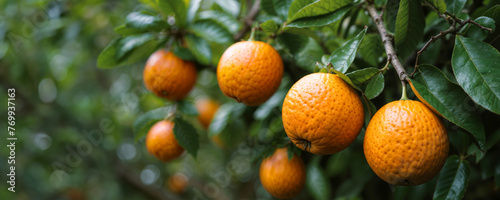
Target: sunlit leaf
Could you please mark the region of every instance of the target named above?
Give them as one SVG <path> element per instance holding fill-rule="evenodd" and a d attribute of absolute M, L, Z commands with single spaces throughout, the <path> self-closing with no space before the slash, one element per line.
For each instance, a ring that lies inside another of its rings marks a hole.
<path fill-rule="evenodd" d="M 330 56 L 330 61 L 336 70 L 341 71 L 339 72 L 345 73 L 348 69 L 354 60 L 356 53 L 361 42 L 364 37 L 366 32 L 366 28 L 357 35 L 357 36 L 343 44 L 341 47 L 332 52 Z"/>

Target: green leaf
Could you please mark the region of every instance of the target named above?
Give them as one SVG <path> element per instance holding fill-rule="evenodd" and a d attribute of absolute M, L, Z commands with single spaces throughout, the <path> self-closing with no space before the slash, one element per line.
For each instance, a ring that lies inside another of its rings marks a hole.
<path fill-rule="evenodd" d="M 388 32 L 393 33 L 395 32 L 395 28 L 398 12 L 400 1 L 401 0 L 388 0 L 386 6 L 385 12 L 383 14 L 385 26 Z"/>
<path fill-rule="evenodd" d="M 283 103 L 283 101 L 288 91 L 289 90 L 286 90 L 280 89 L 263 104 L 256 109 L 258 110 L 255 110 L 254 115 L 253 115 L 256 120 L 262 120 L 266 118 L 274 111 L 275 111 L 274 108 L 281 108 Z"/>
<path fill-rule="evenodd" d="M 421 5 L 420 1 L 410 0 L 401 0 L 397 16 L 395 30 L 395 42 L 398 53 L 404 60 L 414 52 L 419 42 L 421 42 L 423 37 L 423 33 L 425 26 L 425 18 L 423 14 Z"/>
<path fill-rule="evenodd" d="M 233 16 L 229 14 L 219 11 L 211 10 L 207 10 L 209 11 L 204 11 L 199 13 L 198 15 L 198 19 L 208 19 L 212 20 L 216 22 L 220 25 L 226 28 L 232 34 L 233 34 L 237 33 L 240 27 L 240 24 L 237 19 Z"/>
<path fill-rule="evenodd" d="M 351 72 L 346 74 L 351 80 L 354 83 L 352 84 L 358 85 L 364 83 L 372 78 L 380 72 L 380 70 L 376 68 L 371 67 L 369 68 L 365 68 Z"/>
<path fill-rule="evenodd" d="M 189 153 L 194 157 L 196 158 L 197 152 L 199 148 L 199 138 L 198 134 L 196 130 L 192 125 L 185 121 L 180 117 L 176 117 L 174 120 L 174 127 L 173 132 L 178 143 Z"/>
<path fill-rule="evenodd" d="M 122 52 L 128 54 L 120 60 L 117 59 L 117 54 L 119 50 L 123 51 L 123 42 L 120 41 L 124 38 L 116 38 L 101 52 L 97 60 L 97 65 L 99 68 L 106 69 L 124 65 L 134 63 L 143 60 L 147 58 L 157 49 L 158 45 L 162 43 L 162 41 L 157 41 L 154 39 L 149 40 L 141 45 L 136 47 L 128 52 Z"/>
<path fill-rule="evenodd" d="M 463 35 L 466 37 L 473 38 L 479 40 L 483 40 L 487 38 L 490 33 L 489 31 L 485 30 L 483 30 L 477 26 L 472 24 L 469 24 Z M 488 17 L 480 16 L 482 17 L 479 17 L 475 20 L 474 21 L 483 26 L 495 30 L 495 20 L 492 19 Z"/>
<path fill-rule="evenodd" d="M 361 99 L 363 103 L 364 113 L 365 114 L 364 117 L 364 128 L 366 129 L 370 121 L 373 116 L 377 111 L 377 110 L 375 106 L 372 101 L 368 100 L 368 99 L 365 94 L 362 94 L 362 98 Z"/>
<path fill-rule="evenodd" d="M 424 99 L 445 118 L 451 122 L 467 131 L 470 136 L 479 149 L 485 150 L 485 143 L 486 145 L 484 128 L 480 117 L 477 111 L 472 110 L 470 106 L 471 101 L 467 94 L 457 85 L 451 82 L 440 70 L 433 66 L 429 65 L 420 65 L 418 68 L 419 73 L 415 74 L 414 79 L 410 80 L 412 84 L 422 98 Z"/>
<path fill-rule="evenodd" d="M 445 4 L 444 0 L 425 0 L 434 7 L 440 14 L 444 14 L 446 11 L 446 2 Z"/>
<path fill-rule="evenodd" d="M 236 17 L 239 14 L 240 10 L 240 6 L 241 8 L 239 1 L 235 0 L 214 0 L 224 11 Z"/>
<path fill-rule="evenodd" d="M 295 0 L 290 4 L 290 8 L 288 9 L 288 13 L 287 18 L 289 19 L 293 18 L 294 15 L 301 9 L 312 3 L 313 3 L 317 0 Z"/>
<path fill-rule="evenodd" d="M 208 132 L 209 136 L 215 135 L 222 132 L 228 125 L 232 117 L 232 113 L 233 105 L 231 104 L 226 103 L 219 107 L 214 116 L 209 126 Z"/>
<path fill-rule="evenodd" d="M 276 9 L 276 0 L 261 0 L 261 3 L 260 8 L 268 14 L 272 16 L 276 16 L 278 15 Z"/>
<path fill-rule="evenodd" d="M 261 0 L 261 9 L 262 9 L 268 14 L 273 16 L 277 16 L 281 18 L 282 20 L 286 20 L 288 11 L 292 2 L 292 0 Z"/>
<path fill-rule="evenodd" d="M 142 115 L 137 118 L 133 125 L 133 128 L 135 137 L 134 137 L 136 142 L 147 134 L 149 130 L 155 123 L 164 119 L 168 113 L 170 109 L 167 107 L 162 107 L 152 110 L 151 110 Z"/>
<path fill-rule="evenodd" d="M 201 0 L 190 0 L 188 9 L 187 18 L 187 22 L 189 22 L 189 23 L 193 21 L 201 5 Z"/>
<path fill-rule="evenodd" d="M 199 37 L 203 38 L 208 41 L 210 42 L 221 43 L 227 43 L 232 42 L 233 38 L 231 33 L 224 27 L 220 25 L 216 22 L 212 20 L 199 20 L 195 22 L 190 26 L 189 25 L 189 30 Z"/>
<path fill-rule="evenodd" d="M 118 26 L 113 30 L 117 33 L 123 36 L 131 35 L 139 33 L 143 33 L 144 31 L 133 28 L 128 27 L 124 24 L 119 26 Z"/>
<path fill-rule="evenodd" d="M 331 199 L 332 194 L 331 190 L 331 186 L 330 182 L 325 174 L 324 170 L 317 164 L 312 163 L 308 165 L 306 173 L 307 174 L 306 179 L 306 187 L 308 191 L 315 200 L 327 200 Z"/>
<path fill-rule="evenodd" d="M 316 27 L 325 26 L 335 22 L 339 20 L 348 12 L 352 9 L 353 5 L 349 4 L 336 10 L 326 14 L 310 17 L 301 18 L 294 21 L 288 24 L 287 23 L 287 27 L 295 27 L 299 28 L 312 27 Z"/>
<path fill-rule="evenodd" d="M 465 192 L 467 188 L 470 176 L 470 166 L 467 160 L 461 160 L 457 155 L 453 155 L 448 158 L 439 176 L 436 188 L 434 194 L 433 199 L 437 200 L 452 199 L 463 199 Z"/>
<path fill-rule="evenodd" d="M 377 66 L 380 61 L 380 58 L 383 58 L 385 54 L 385 50 L 380 37 L 379 34 L 372 33 L 365 35 L 365 36 L 359 47 L 359 52 L 366 62 L 373 66 Z"/>
<path fill-rule="evenodd" d="M 133 12 L 126 16 L 126 27 L 127 27 L 143 31 L 160 31 L 169 27 L 169 25 L 159 17 L 149 15 L 138 12 Z"/>
<path fill-rule="evenodd" d="M 193 103 L 186 100 L 182 100 L 177 102 L 177 109 L 183 114 L 190 116 L 197 116 L 199 114 L 196 108 Z"/>
<path fill-rule="evenodd" d="M 366 33 L 366 28 L 357 35 L 357 36 L 343 44 L 341 47 L 332 52 L 330 56 L 330 61 L 336 70 L 340 71 L 340 72 L 344 73 L 346 72 L 356 56 L 356 53 L 359 46 Z"/>
<path fill-rule="evenodd" d="M 210 64 L 211 60 L 211 51 L 210 46 L 207 41 L 201 38 L 194 35 L 186 35 L 185 38 L 188 48 L 195 57 L 198 62 L 204 65 L 206 65 Z"/>
<path fill-rule="evenodd" d="M 187 11 L 187 6 L 183 0 L 158 0 L 158 5 L 161 11 L 165 17 L 170 15 L 174 15 L 176 25 L 182 28 L 186 25 Z"/>
<path fill-rule="evenodd" d="M 321 59 L 324 54 L 324 52 L 321 46 L 313 39 L 308 37 L 308 41 L 305 47 L 297 54 L 294 57 L 295 60 L 297 65 L 303 69 L 309 72 L 313 72 L 314 67 L 316 62 L 317 61 L 321 60 Z"/>
<path fill-rule="evenodd" d="M 156 39 L 154 35 L 152 34 L 141 34 L 139 35 L 133 35 L 127 36 L 123 38 L 118 42 L 117 46 L 117 50 L 115 56 L 116 60 L 121 61 L 125 59 L 125 56 L 129 56 L 132 51 L 141 46 L 147 43 Z"/>
<path fill-rule="evenodd" d="M 329 63 L 326 67 L 326 69 L 331 71 L 338 75 L 338 76 L 352 87 L 357 90 L 361 92 L 362 92 L 360 88 L 354 84 L 353 83 L 348 76 L 347 76 L 343 73 L 334 69 L 331 63 Z"/>
<path fill-rule="evenodd" d="M 303 5 L 311 1 L 304 1 L 304 3 L 292 3 L 295 7 L 290 6 L 290 9 L 288 13 L 288 22 L 292 22 L 298 19 L 306 17 L 311 17 L 315 16 L 324 15 L 334 11 L 349 4 L 353 3 L 353 1 L 351 0 L 318 0 L 306 5 L 298 10 L 296 10 L 298 7 Z M 301 2 L 304 0 L 295 0 Z"/>
<path fill-rule="evenodd" d="M 184 60 L 192 61 L 196 59 L 195 58 L 194 56 L 188 48 L 181 47 L 177 46 L 175 46 L 173 50 L 173 53 L 180 58 Z"/>
<path fill-rule="evenodd" d="M 384 77 L 382 73 L 380 73 L 378 74 L 368 82 L 365 92 L 365 96 L 369 99 L 372 99 L 378 96 L 383 91 L 385 84 Z"/>
<path fill-rule="evenodd" d="M 461 12 L 465 5 L 467 1 L 468 0 L 445 0 L 446 6 L 447 7 L 447 11 L 451 13 L 456 15 Z"/>
<path fill-rule="evenodd" d="M 498 68 L 498 63 L 500 63 L 500 54 L 498 50 L 488 44 L 478 40 L 463 37 L 457 35 L 455 42 L 455 47 L 452 56 L 452 67 L 458 83 L 474 101 L 483 107 L 497 114 L 500 114 L 500 85 L 498 79 L 500 76 L 500 68 Z"/>
<path fill-rule="evenodd" d="M 261 29 L 265 32 L 270 33 L 274 33 L 278 30 L 278 26 L 275 21 L 270 19 L 265 22 L 261 24 L 260 25 Z"/>
<path fill-rule="evenodd" d="M 295 55 L 295 54 L 299 52 L 306 46 L 309 38 L 301 35 L 284 32 L 277 37 L 277 41 L 281 44 L 285 46 L 290 52 L 290 53 Z"/>
<path fill-rule="evenodd" d="M 248 130 L 244 127 L 246 126 L 243 120 L 239 118 L 234 118 L 230 120 L 228 124 L 221 132 L 209 135 L 211 137 L 218 136 L 219 140 L 220 139 L 224 146 L 224 148 L 234 148 L 238 146 L 242 140 L 246 137 L 245 130 Z"/>

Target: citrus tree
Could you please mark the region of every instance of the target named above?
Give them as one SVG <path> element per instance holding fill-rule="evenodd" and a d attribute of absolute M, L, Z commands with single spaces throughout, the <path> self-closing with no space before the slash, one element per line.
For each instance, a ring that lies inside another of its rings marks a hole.
<path fill-rule="evenodd" d="M 120 198 L 188 199 L 488 199 L 500 195 L 500 145 L 500 67 L 500 34 L 497 27 L 500 22 L 500 2 L 495 0 L 476 1 L 456 0 L 191 0 L 140 0 L 137 4 L 128 2 L 110 13 L 98 8 L 104 3 L 87 4 L 79 14 L 65 16 L 77 23 L 81 14 L 92 20 L 98 27 L 87 25 L 88 31 L 79 39 L 89 49 L 80 60 L 90 57 L 98 66 L 91 68 L 96 85 L 84 86 L 85 79 L 65 84 L 82 86 L 63 97 L 72 98 L 92 94 L 94 102 L 79 103 L 66 113 L 50 119 L 74 119 L 73 115 L 90 108 L 93 113 L 67 123 L 77 127 L 95 123 L 101 128 L 97 132 L 86 131 L 81 134 L 92 143 L 102 130 L 101 140 L 91 145 L 100 152 L 81 155 L 85 164 L 73 164 L 70 151 L 57 154 L 63 159 L 44 156 L 41 161 L 20 161 L 26 164 L 50 163 L 48 168 L 33 164 L 28 174 L 41 174 L 36 183 L 48 177 L 57 183 L 40 189 L 29 185 L 20 185 L 36 191 L 26 196 L 61 197 L 71 198 L 82 194 L 99 199 Z M 16 34 L 5 34 L 11 47 L 6 55 L 13 54 L 15 48 L 26 48 Z M 114 26 L 114 33 L 99 31 L 99 24 L 106 17 Z M 11 81 L 7 75 L 5 88 L 29 84 L 31 80 Z M 53 139 L 61 146 L 77 143 L 77 139 Z M 28 67 L 20 72 L 6 70 L 15 78 L 31 72 Z M 61 99 L 56 105 L 65 110 L 69 103 Z M 84 13 L 98 9 L 100 18 Z M 85 192 L 74 188 L 89 188 L 100 193 Z M 53 128 L 59 132 L 68 131 L 74 133 L 80 130 Z M 53 33 L 51 41 L 63 40 Z M 108 178 L 106 171 L 116 175 L 116 179 Z M 86 174 L 103 175 L 102 180 Z M 24 96 L 22 102 L 29 102 L 30 96 Z M 107 195 L 101 194 L 103 190 L 115 192 Z M 29 61 L 25 60 L 21 66 L 30 66 Z M 100 41 L 93 47 L 88 41 Z M 78 71 L 72 71 L 72 77 L 78 77 Z M 99 99 L 99 94 L 107 93 L 111 93 Z M 109 37 L 99 39 L 99 33 Z M 42 89 L 51 87 L 44 82 Z M 44 46 L 57 45 L 56 41 Z M 102 111 L 105 106 L 113 109 Z"/>

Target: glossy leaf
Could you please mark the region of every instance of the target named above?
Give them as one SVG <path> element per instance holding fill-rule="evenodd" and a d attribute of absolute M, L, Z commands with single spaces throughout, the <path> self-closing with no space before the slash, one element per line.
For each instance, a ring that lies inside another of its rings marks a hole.
<path fill-rule="evenodd" d="M 292 22 L 298 19 L 306 17 L 311 17 L 315 16 L 324 15 L 334 11 L 347 5 L 352 3 L 352 0 L 318 0 L 306 5 L 300 9 L 296 10 L 298 8 L 290 6 L 290 9 L 288 13 L 288 22 Z M 309 1 L 303 1 L 306 2 L 311 2 Z M 291 3 L 295 6 L 296 4 Z M 299 5 L 303 5 L 305 4 L 301 4 Z"/>
<path fill-rule="evenodd" d="M 275 21 L 270 19 L 270 20 L 265 21 L 264 23 L 260 24 L 260 28 L 265 32 L 270 33 L 274 33 L 278 30 L 278 26 Z"/>
<path fill-rule="evenodd" d="M 304 47 L 294 58 L 296 62 L 297 65 L 303 69 L 309 72 L 313 72 L 316 61 L 322 60 L 321 59 L 324 54 L 324 52 L 321 46 L 314 39 L 310 38 L 309 38 L 307 43 Z"/>
<path fill-rule="evenodd" d="M 126 16 L 126 25 L 127 27 L 143 31 L 151 30 L 152 31 L 160 31 L 169 27 L 169 25 L 159 17 L 145 14 L 138 12 L 133 12 Z"/>
<path fill-rule="evenodd" d="M 425 0 L 434 7 L 440 14 L 444 14 L 446 11 L 446 2 L 445 4 L 444 0 Z"/>
<path fill-rule="evenodd" d="M 125 59 L 124 57 L 129 55 L 132 51 L 141 46 L 155 39 L 155 36 L 151 34 L 142 34 L 138 35 L 133 35 L 125 37 L 120 40 L 117 45 L 117 50 L 115 55 L 116 59 L 116 60 L 121 61 Z"/>
<path fill-rule="evenodd" d="M 100 54 L 97 60 L 97 65 L 99 68 L 106 69 L 133 63 L 138 62 L 147 58 L 157 49 L 158 45 L 162 43 L 162 41 L 157 41 L 151 38 L 148 40 L 140 45 L 135 45 L 140 42 L 134 41 L 134 48 L 129 49 L 126 51 L 122 49 L 124 44 L 129 44 L 121 41 L 125 38 L 117 38 L 110 43 Z M 123 54 L 121 60 L 117 59 L 117 55 L 119 51 Z M 136 36 L 132 35 L 131 37 L 135 38 Z M 133 43 L 129 39 L 128 43 L 129 42 Z M 126 54 L 128 56 L 123 56 Z"/>
<path fill-rule="evenodd" d="M 299 52 L 306 46 L 308 41 L 308 37 L 307 37 L 300 35 L 289 33 L 285 32 L 285 33 L 280 34 L 277 39 L 279 43 L 283 45 L 289 50 L 291 54 L 295 54 Z"/>
<path fill-rule="evenodd" d="M 187 22 L 190 23 L 193 21 L 201 5 L 201 1 L 203 0 L 190 0 L 187 15 Z"/>
<path fill-rule="evenodd" d="M 352 84 L 358 85 L 366 82 L 372 78 L 380 72 L 380 70 L 376 68 L 370 67 L 369 68 L 365 68 L 351 72 L 346 74 L 351 80 L 354 83 Z"/>
<path fill-rule="evenodd" d="M 144 31 L 137 29 L 128 27 L 124 24 L 116 27 L 115 27 L 114 31 L 119 34 L 123 36 L 131 35 L 139 33 L 143 33 Z"/>
<path fill-rule="evenodd" d="M 388 0 L 386 6 L 385 12 L 383 14 L 385 26 L 388 32 L 393 33 L 395 32 L 395 28 L 396 22 L 399 6 L 400 0 Z"/>
<path fill-rule="evenodd" d="M 137 141 L 145 136 L 151 127 L 152 126 L 157 122 L 163 120 L 167 115 L 170 109 L 167 107 L 161 107 L 147 112 L 137 118 L 133 125 L 133 128 L 135 137 L 134 137 L 136 142 Z"/>
<path fill-rule="evenodd" d="M 188 60 L 191 61 L 195 60 L 195 58 L 194 56 L 188 48 L 187 48 L 176 46 L 175 48 L 174 46 L 173 52 L 175 55 L 184 60 Z"/>
<path fill-rule="evenodd" d="M 293 0 L 261 0 L 261 9 L 262 9 L 267 13 L 270 15 L 279 17 L 283 20 L 286 20 L 287 18 L 288 11 Z"/>
<path fill-rule="evenodd" d="M 241 26 L 236 18 L 229 14 L 220 11 L 210 10 L 208 11 L 204 11 L 199 13 L 198 15 L 198 19 L 208 19 L 212 20 L 216 22 L 220 25 L 226 28 L 230 33 L 235 34 L 239 30 L 240 26 Z"/>
<path fill-rule="evenodd" d="M 210 136 L 217 134 L 223 131 L 228 125 L 232 117 L 232 115 L 231 111 L 233 108 L 232 104 L 228 104 L 226 103 L 219 107 L 215 114 L 209 126 L 209 127 L 208 131 Z"/>
<path fill-rule="evenodd" d="M 214 0 L 225 12 L 231 14 L 231 15 L 236 17 L 239 14 L 240 10 L 239 10 L 241 6 L 238 0 Z"/>
<path fill-rule="evenodd" d="M 336 70 L 341 71 L 339 72 L 345 73 L 348 69 L 352 63 L 356 55 L 357 50 L 366 33 L 366 28 L 357 35 L 357 36 L 343 44 L 341 47 L 332 52 L 330 56 L 330 61 Z"/>
<path fill-rule="evenodd" d="M 419 1 L 411 0 L 401 0 L 399 7 L 396 21 L 395 32 L 395 43 L 398 54 L 403 58 L 403 60 L 415 52 L 417 47 L 418 43 L 422 41 L 424 28 L 425 28 L 425 18 L 423 14 L 422 8 Z"/>
<path fill-rule="evenodd" d="M 182 114 L 190 116 L 197 116 L 199 114 L 194 104 L 193 103 L 186 100 L 182 100 L 177 102 L 177 108 Z"/>
<path fill-rule="evenodd" d="M 176 25 L 182 28 L 186 25 L 187 15 L 187 7 L 186 3 L 182 0 L 158 0 L 158 5 L 160 9 L 160 10 L 164 15 L 164 17 L 172 15 L 174 16 Z"/>
<path fill-rule="evenodd" d="M 479 40 L 483 40 L 487 38 L 489 34 L 491 34 L 488 30 L 483 30 L 477 26 L 472 24 L 469 24 L 467 28 L 464 32 L 464 36 L 471 38 L 473 38 Z M 488 17 L 482 16 L 474 20 L 476 22 L 481 25 L 485 27 L 490 28 L 494 31 L 495 29 L 495 20 L 492 19 Z"/>
<path fill-rule="evenodd" d="M 231 33 L 224 27 L 212 20 L 199 20 L 195 22 L 189 27 L 189 30 L 199 37 L 203 38 L 208 41 L 218 43 L 227 43 L 232 42 L 233 37 Z"/>
<path fill-rule="evenodd" d="M 292 22 L 288 24 L 287 23 L 287 27 L 296 27 L 300 28 L 311 27 L 316 27 L 325 26 L 335 22 L 339 20 L 348 12 L 352 9 L 353 5 L 349 4 L 327 14 L 310 17 L 301 18 Z"/>
<path fill-rule="evenodd" d="M 368 82 L 365 92 L 365 96 L 369 99 L 372 99 L 378 96 L 383 90 L 385 86 L 385 81 L 384 77 L 382 73 L 379 73 Z"/>
<path fill-rule="evenodd" d="M 453 155 L 448 158 L 443 168 L 440 172 L 436 188 L 434 194 L 433 199 L 438 200 L 458 199 L 462 199 L 464 195 L 467 188 L 470 176 L 470 166 L 467 160 L 461 160 L 457 155 Z"/>
<path fill-rule="evenodd" d="M 451 122 L 467 131 L 478 148 L 485 151 L 485 134 L 483 124 L 480 119 L 479 114 L 468 104 L 472 103 L 467 94 L 457 85 L 448 80 L 446 76 L 441 71 L 435 67 L 430 65 L 420 65 L 418 69 L 419 71 L 411 81 L 414 87 L 418 92 L 420 96 L 424 99 L 445 118 Z"/>
<path fill-rule="evenodd" d="M 185 40 L 187 44 L 188 48 L 195 57 L 197 61 L 201 63 L 202 64 L 206 65 L 210 64 L 211 60 L 211 50 L 209 45 L 207 41 L 199 37 L 192 35 L 186 35 Z"/>
<path fill-rule="evenodd" d="M 301 9 L 312 3 L 313 3 L 317 0 L 294 0 L 290 5 L 290 9 L 289 7 L 287 18 L 289 19 L 293 18 L 294 15 Z"/>
<path fill-rule="evenodd" d="M 498 81 L 500 76 L 500 68 L 498 68 L 498 63 L 500 63 L 500 54 L 498 50 L 486 43 L 474 39 L 457 36 L 455 42 L 455 47 L 452 56 L 452 65 L 457 81 L 469 96 L 477 103 L 483 107 L 497 114 L 500 114 L 500 82 Z"/>
<path fill-rule="evenodd" d="M 359 47 L 359 52 L 363 59 L 371 65 L 375 67 L 377 66 L 380 61 L 380 58 L 384 57 L 385 53 L 385 50 L 380 37 L 378 34 L 372 33 L 371 34 L 367 34 L 364 38 Z"/>
<path fill-rule="evenodd" d="M 445 0 L 446 5 L 447 7 L 447 11 L 451 13 L 456 15 L 461 12 L 465 5 L 467 1 L 468 0 Z"/>
<path fill-rule="evenodd" d="M 178 143 L 189 153 L 195 158 L 197 154 L 197 150 L 199 149 L 199 137 L 197 132 L 195 128 L 190 124 L 179 117 L 174 118 L 174 127 L 173 132 Z"/>
<path fill-rule="evenodd" d="M 331 199 L 332 194 L 331 189 L 331 185 L 323 169 L 317 164 L 312 163 L 307 166 L 306 177 L 306 186 L 307 190 L 315 200 L 327 200 Z"/>

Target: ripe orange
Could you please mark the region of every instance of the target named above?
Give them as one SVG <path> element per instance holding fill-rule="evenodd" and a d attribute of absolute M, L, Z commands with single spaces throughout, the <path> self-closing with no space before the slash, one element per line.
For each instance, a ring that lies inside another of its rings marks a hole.
<path fill-rule="evenodd" d="M 206 98 L 202 98 L 200 99 L 199 99 L 195 102 L 195 106 L 199 114 L 198 117 L 199 122 L 203 125 L 204 128 L 208 128 L 213 117 L 219 107 L 218 103 L 212 100 Z"/>
<path fill-rule="evenodd" d="M 281 82 L 284 71 L 282 59 L 278 53 L 273 47 L 266 43 L 258 41 L 243 41 L 231 45 L 223 54 L 218 64 L 217 71 L 217 78 L 221 91 L 227 96 L 235 99 L 239 102 L 242 102 L 247 105 L 252 106 L 260 105 L 270 98 L 277 90 Z"/>
<path fill-rule="evenodd" d="M 324 155 L 336 153 L 344 149 L 353 142 L 361 130 L 364 120 L 364 111 L 362 103 L 356 91 L 351 87 L 337 75 L 326 73 L 313 73 L 302 78 L 292 86 L 285 98 L 282 111 L 282 117 L 284 128 L 289 138 L 294 142 L 296 146 L 304 150 L 315 154 Z"/>
<path fill-rule="evenodd" d="M 435 109 L 424 99 L 422 97 L 418 92 L 413 85 L 411 81 L 408 81 L 412 90 L 419 100 L 423 103 L 429 108 L 436 114 L 442 117 L 442 115 Z"/>
<path fill-rule="evenodd" d="M 148 152 L 163 161 L 169 161 L 180 156 L 185 150 L 180 146 L 173 133 L 174 123 L 170 121 L 163 120 L 158 122 L 152 126 L 148 133 L 146 137 L 146 145 Z"/>
<path fill-rule="evenodd" d="M 185 61 L 174 55 L 174 53 L 161 49 L 152 54 L 147 61 L 143 73 L 143 77 L 146 88 L 153 92 L 158 96 L 171 100 L 179 100 L 183 98 L 188 94 L 195 84 L 197 75 L 197 72 L 194 63 L 189 61 Z"/>
<path fill-rule="evenodd" d="M 421 102 L 410 100 L 400 100 L 389 103 L 378 110 L 371 120 L 367 128 L 364 139 L 364 153 L 369 165 L 378 176 L 387 182 L 394 185 L 418 185 L 426 182 L 436 176 L 445 163 L 449 148 L 449 143 L 446 129 L 443 124 L 435 114 L 426 106 Z"/>
<path fill-rule="evenodd" d="M 183 193 L 188 185 L 188 178 L 182 173 L 176 173 L 168 178 L 166 184 L 167 188 L 174 193 L 179 195 Z"/>
<path fill-rule="evenodd" d="M 288 159 L 287 152 L 287 148 L 278 148 L 273 154 L 273 155 L 263 160 L 260 167 L 259 177 L 262 184 L 265 189 L 273 196 L 280 199 L 288 199 L 298 195 L 301 191 L 305 183 L 306 173 L 304 164 L 302 158 L 296 155 L 295 154 L 291 160 Z"/>

